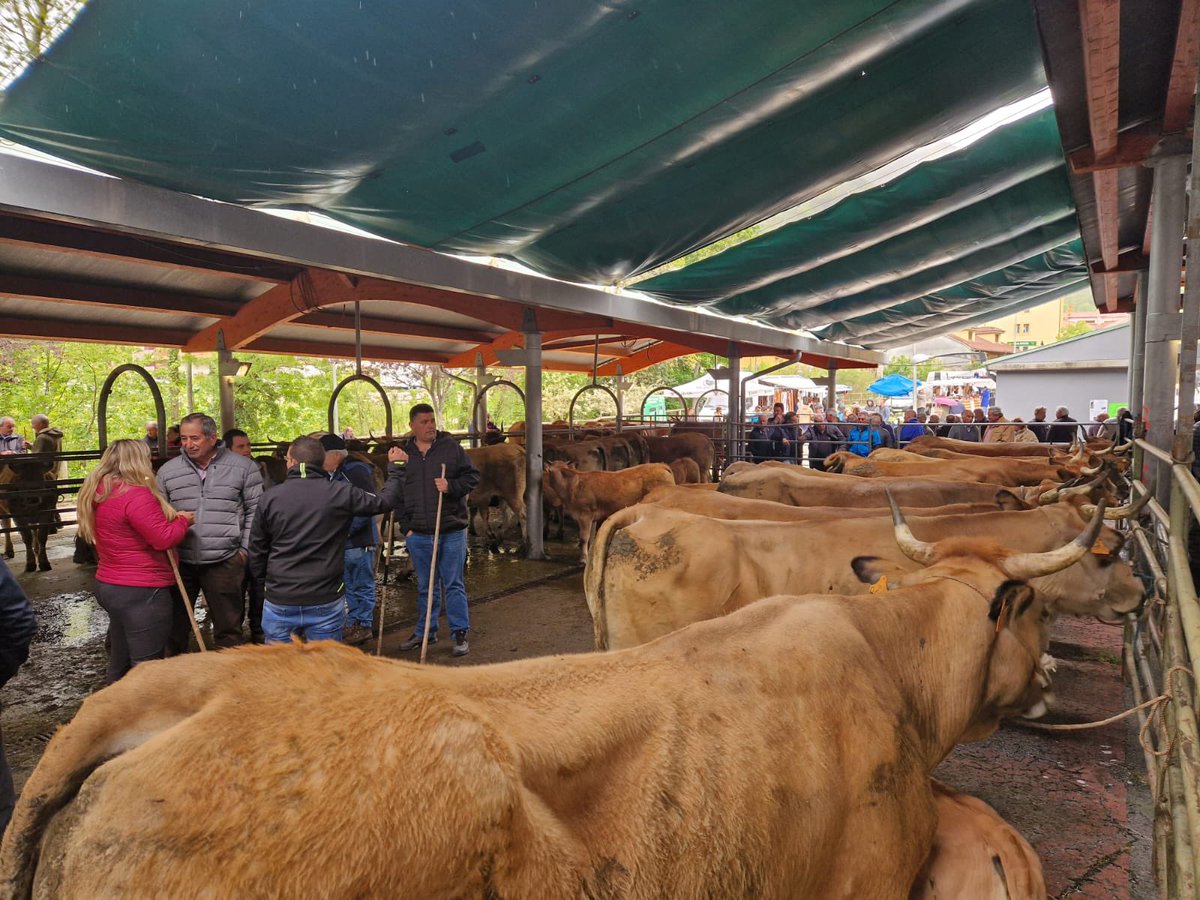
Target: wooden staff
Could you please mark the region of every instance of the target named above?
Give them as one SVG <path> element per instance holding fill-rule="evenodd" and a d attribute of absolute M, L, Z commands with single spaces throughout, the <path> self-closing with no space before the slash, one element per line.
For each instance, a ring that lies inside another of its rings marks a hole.
<path fill-rule="evenodd" d="M 437 515 L 435 519 L 435 528 L 427 595 L 427 604 L 421 648 L 420 661 L 421 665 L 425 662 L 427 650 L 433 598 L 435 589 L 440 530 L 440 520 L 444 495 L 443 491 L 438 491 Z M 441 478 L 445 480 L 446 466 L 442 463 L 441 470 Z"/>
<path fill-rule="evenodd" d="M 172 550 L 167 553 L 172 566 L 177 586 L 179 590 L 189 618 L 193 632 L 196 638 L 200 652 L 206 652 L 207 648 L 204 641 L 194 613 L 194 609 L 182 579 L 175 552 Z"/>
<path fill-rule="evenodd" d="M 376 655 L 380 657 L 382 650 L 382 641 L 384 629 L 384 620 L 386 608 L 387 576 L 391 560 L 393 535 L 394 511 L 388 514 L 386 530 L 387 541 L 384 551 L 384 577 L 379 596 L 379 623 L 377 641 Z"/>

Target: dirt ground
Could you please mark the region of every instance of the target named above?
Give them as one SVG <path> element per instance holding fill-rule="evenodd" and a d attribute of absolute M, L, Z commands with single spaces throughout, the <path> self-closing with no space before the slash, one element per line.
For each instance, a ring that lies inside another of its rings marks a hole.
<path fill-rule="evenodd" d="M 987 741 L 959 746 L 935 773 L 950 786 L 984 799 L 1026 836 L 1042 858 L 1050 897 L 1151 899 L 1158 896 L 1150 875 L 1151 802 L 1135 728 L 1126 721 L 1093 731 L 1051 735 L 1009 723 Z M 57 727 L 70 719 L 86 695 L 103 686 L 105 615 L 91 593 L 93 569 L 72 564 L 69 534 L 56 536 L 52 548 L 52 573 L 16 573 L 35 604 L 40 623 L 29 662 L 3 692 L 0 724 L 19 789 Z M 454 660 L 448 639 L 430 647 L 429 661 L 444 665 L 475 665 L 543 655 L 586 652 L 592 648 L 592 626 L 582 592 L 582 575 L 573 545 L 549 544 L 550 561 L 531 563 L 512 553 L 492 554 L 474 544 L 468 570 L 468 593 L 471 600 L 471 654 Z M 1132 705 L 1120 677 L 1120 630 L 1098 623 L 1063 619 L 1055 627 L 1051 653 L 1060 660 L 1054 686 L 1060 702 L 1048 721 L 1080 722 L 1101 719 Z M 397 646 L 411 631 L 416 615 L 415 586 L 411 579 L 391 577 L 385 589 L 385 655 L 416 659 L 417 651 L 401 654 Z"/>

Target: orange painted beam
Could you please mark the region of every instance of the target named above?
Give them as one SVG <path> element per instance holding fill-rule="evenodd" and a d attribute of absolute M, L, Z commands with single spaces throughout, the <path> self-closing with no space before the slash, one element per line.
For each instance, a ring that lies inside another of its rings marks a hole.
<path fill-rule="evenodd" d="M 618 360 L 611 360 L 601 365 L 596 372 L 597 376 L 616 375 L 618 366 L 624 376 L 664 361 L 695 353 L 693 348 L 676 343 L 666 341 L 662 341 L 636 353 L 626 359 Z"/>
<path fill-rule="evenodd" d="M 492 366 L 500 363 L 495 351 L 521 348 L 524 343 L 524 335 L 520 330 L 508 332 L 487 343 L 483 343 L 472 349 L 450 357 L 444 365 L 445 368 L 463 368 L 472 367 L 477 364 L 476 356 L 481 356 L 484 366 Z M 563 329 L 542 332 L 543 349 L 554 349 L 545 347 L 545 343 L 589 333 L 587 328 L 581 327 L 576 329 Z M 591 370 L 589 365 L 587 371 Z"/>

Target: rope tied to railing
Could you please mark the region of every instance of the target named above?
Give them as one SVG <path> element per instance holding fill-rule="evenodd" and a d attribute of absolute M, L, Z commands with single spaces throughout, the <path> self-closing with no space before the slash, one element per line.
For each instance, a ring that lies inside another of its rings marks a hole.
<path fill-rule="evenodd" d="M 1168 756 L 1174 751 L 1178 734 L 1178 729 L 1170 736 L 1165 749 L 1157 750 L 1148 742 L 1148 732 L 1157 717 L 1162 722 L 1163 710 L 1167 703 L 1175 702 L 1172 694 L 1175 689 L 1174 676 L 1181 671 L 1194 679 L 1194 674 L 1187 666 L 1177 665 L 1167 670 L 1163 693 L 1131 708 L 1102 720 L 1085 723 L 1069 723 L 1059 724 L 1022 721 L 1024 727 L 1046 731 L 1082 731 L 1103 727 L 1129 717 L 1143 709 L 1149 708 L 1150 712 L 1139 729 L 1138 739 L 1146 753 L 1157 758 Z M 1164 722 L 1163 727 L 1165 733 L 1166 727 Z"/>

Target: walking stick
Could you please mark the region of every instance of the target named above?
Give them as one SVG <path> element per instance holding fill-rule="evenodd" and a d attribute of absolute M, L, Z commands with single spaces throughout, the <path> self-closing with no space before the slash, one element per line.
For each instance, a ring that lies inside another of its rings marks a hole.
<path fill-rule="evenodd" d="M 175 552 L 171 550 L 167 554 L 172 566 L 174 576 L 189 618 L 191 626 L 199 647 L 200 652 L 206 652 L 208 648 L 206 647 L 194 613 L 194 609 L 182 579 Z"/>
<path fill-rule="evenodd" d="M 435 521 L 435 527 L 432 556 L 427 595 L 427 604 L 421 648 L 420 661 L 421 665 L 425 662 L 427 650 L 433 597 L 435 588 L 440 530 L 440 521 L 444 492 L 438 491 L 437 515 Z M 441 478 L 445 479 L 446 467 L 443 463 L 441 469 Z"/>
<path fill-rule="evenodd" d="M 394 512 L 389 512 L 386 529 L 387 543 L 383 550 L 384 562 L 384 576 L 379 598 L 379 623 L 377 641 L 376 655 L 380 657 L 382 650 L 382 641 L 384 629 L 384 620 L 386 609 L 387 579 L 390 566 L 392 551 L 394 516 Z"/>

